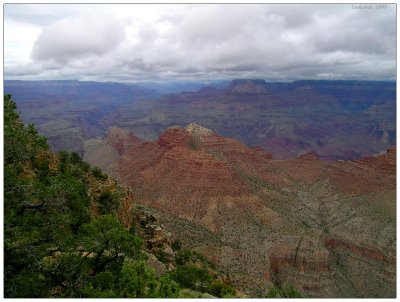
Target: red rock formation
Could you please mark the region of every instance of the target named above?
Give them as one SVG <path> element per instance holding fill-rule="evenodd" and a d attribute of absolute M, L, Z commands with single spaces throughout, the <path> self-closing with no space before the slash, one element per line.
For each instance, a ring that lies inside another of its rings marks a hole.
<path fill-rule="evenodd" d="M 202 143 L 200 148 L 206 152 L 213 154 L 223 155 L 226 160 L 230 162 L 244 161 L 253 162 L 263 161 L 267 159 L 272 159 L 272 155 L 260 147 L 250 148 L 246 146 L 238 141 L 232 139 L 226 138 L 214 134 L 203 137 Z"/>
<path fill-rule="evenodd" d="M 395 148 L 393 147 L 383 154 L 367 157 L 352 161 L 332 162 L 331 165 L 335 167 L 334 171 L 328 175 L 333 181 L 337 183 L 338 188 L 342 191 L 351 192 L 358 194 L 366 192 L 377 192 L 395 187 L 396 171 L 396 163 Z"/>
<path fill-rule="evenodd" d="M 325 239 L 325 245 L 328 247 L 338 248 L 349 252 L 355 256 L 363 257 L 363 258 L 376 261 L 387 263 L 393 263 L 393 259 L 389 259 L 385 254 L 374 247 L 363 244 L 358 243 L 343 239 L 343 238 L 327 236 Z"/>
<path fill-rule="evenodd" d="M 160 136 L 158 140 L 158 144 L 163 148 L 167 149 L 171 149 L 173 147 L 181 145 L 182 146 L 187 146 L 189 139 L 188 133 L 183 129 L 179 127 L 170 127 L 161 135 Z"/>
<path fill-rule="evenodd" d="M 170 127 L 161 135 L 156 144 L 152 143 L 146 143 L 136 147 L 120 161 L 120 177 L 136 184 L 135 178 L 146 178 L 152 182 L 159 178 L 161 183 L 165 184 L 164 188 L 170 192 L 175 191 L 188 190 L 198 193 L 203 193 L 210 196 L 223 194 L 230 195 L 244 194 L 248 192 L 247 187 L 236 174 L 227 159 L 238 158 L 244 158 L 249 155 L 254 158 L 269 158 L 269 155 L 258 150 L 253 150 L 236 141 L 217 136 L 208 130 L 197 126 L 197 128 L 184 129 L 179 127 Z M 213 156 L 217 153 L 222 156 Z"/>
<path fill-rule="evenodd" d="M 136 147 L 142 143 L 143 143 L 143 141 L 137 137 L 131 132 L 125 129 L 117 127 L 111 127 L 108 129 L 107 136 L 107 140 L 115 147 L 118 152 L 119 155 L 121 155 L 129 150 L 130 150 Z"/>
<path fill-rule="evenodd" d="M 319 246 L 311 240 L 305 240 L 301 239 L 297 244 L 298 245 L 279 242 L 272 247 L 269 253 L 270 261 L 270 270 L 271 274 L 276 276 L 278 274 L 286 267 L 292 267 L 296 269 L 300 272 L 324 272 L 329 271 L 329 252 L 323 247 Z"/>
<path fill-rule="evenodd" d="M 165 211 L 190 223 L 199 239 L 188 243 L 210 259 L 233 270 L 239 270 L 243 284 L 265 284 L 265 281 L 293 283 L 307 295 L 314 297 L 328 296 L 335 290 L 340 297 L 351 288 L 350 296 L 361 291 L 369 295 L 380 290 L 379 296 L 392 296 L 395 281 L 395 257 L 380 247 L 389 246 L 393 251 L 393 222 L 384 220 L 394 205 L 396 168 L 395 147 L 382 154 L 351 161 L 322 161 L 311 152 L 293 160 L 275 160 L 261 148 L 250 148 L 237 141 L 220 136 L 200 126 L 193 124 L 185 128 L 173 127 L 166 130 L 157 141 L 147 142 L 124 149 L 117 164 L 117 177 L 134 189 L 135 198 L 137 202 Z M 222 247 L 216 247 L 214 241 L 202 242 L 203 238 L 198 231 L 199 226 L 224 239 Z M 360 274 L 352 274 L 351 267 L 359 269 L 365 261 L 371 262 Z M 381 290 L 377 287 L 365 288 L 368 283 L 385 282 Z M 182 241 L 186 240 L 186 228 L 174 235 Z M 349 271 L 340 269 L 341 265 L 349 266 Z M 266 290 L 258 288 L 253 292 L 260 293 Z M 383 213 L 375 213 L 378 207 Z M 177 226 L 171 223 L 171 231 Z M 386 201 L 382 202 L 381 195 Z M 336 253 L 341 255 L 338 259 Z"/>

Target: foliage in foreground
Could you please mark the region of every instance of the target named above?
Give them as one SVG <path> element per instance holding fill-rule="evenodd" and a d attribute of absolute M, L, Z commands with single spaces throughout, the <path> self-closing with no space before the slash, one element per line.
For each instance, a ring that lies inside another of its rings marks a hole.
<path fill-rule="evenodd" d="M 113 212 L 114 201 L 109 191 L 102 192 L 99 202 L 101 215 L 97 217 L 91 215 L 88 187 L 94 176 L 95 181 L 105 181 L 108 177 L 81 160 L 78 154 L 63 152 L 55 155 L 49 150 L 46 139 L 38 134 L 33 125 L 26 126 L 20 121 L 15 103 L 8 94 L 4 99 L 4 250 L 4 285 L 5 297 L 169 297 L 178 297 L 180 289 L 179 285 L 167 276 L 157 277 L 152 269 L 146 266 L 145 257 L 142 251 L 142 239 L 132 234 L 119 223 Z"/>

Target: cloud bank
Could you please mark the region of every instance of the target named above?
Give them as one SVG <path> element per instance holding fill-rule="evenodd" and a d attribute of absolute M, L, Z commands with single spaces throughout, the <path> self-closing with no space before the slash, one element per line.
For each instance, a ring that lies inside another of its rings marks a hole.
<path fill-rule="evenodd" d="M 82 57 L 90 55 L 102 55 L 111 51 L 117 47 L 120 42 L 124 39 L 124 33 L 123 28 L 118 20 L 111 15 L 85 15 L 83 16 L 75 17 L 58 21 L 44 28 L 35 42 L 32 53 L 32 59 L 40 61 L 52 60 L 63 63 L 73 60 L 78 60 Z"/>
<path fill-rule="evenodd" d="M 56 5 L 51 8 L 47 5 L 35 6 L 31 15 L 20 6 L 5 9 L 5 18 L 14 22 L 24 22 L 40 28 L 41 32 L 31 46 L 31 56 L 24 62 L 11 64 L 5 55 L 5 78 L 37 78 L 50 79 L 75 78 L 85 80 L 120 81 L 182 80 L 212 80 L 253 77 L 275 80 L 310 79 L 341 79 L 394 80 L 396 75 L 396 14 L 394 4 L 382 9 L 354 9 L 351 4 L 301 5 L 278 4 L 168 5 L 133 5 L 86 5 L 79 9 L 76 5 L 69 6 L 68 15 L 62 18 Z M 53 11 L 48 22 L 38 17 L 41 6 L 48 12 Z M 5 33 L 14 31 L 12 26 L 5 26 Z"/>

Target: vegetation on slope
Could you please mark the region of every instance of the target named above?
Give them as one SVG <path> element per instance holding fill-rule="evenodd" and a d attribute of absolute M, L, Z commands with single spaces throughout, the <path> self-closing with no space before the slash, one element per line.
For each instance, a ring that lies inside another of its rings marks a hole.
<path fill-rule="evenodd" d="M 273 286 L 268 292 L 266 296 L 266 298 L 301 298 L 301 295 L 292 285 L 288 284 L 284 284 L 281 286 Z"/>
<path fill-rule="evenodd" d="M 57 156 L 49 150 L 45 137 L 38 135 L 33 125 L 24 126 L 18 115 L 15 103 L 8 94 L 4 99 L 4 283 L 5 297 L 169 297 L 188 296 L 180 288 L 187 288 L 220 296 L 234 295 L 234 290 L 226 283 L 217 278 L 217 274 L 210 274 L 210 267 L 204 263 L 199 263 L 192 254 L 186 255 L 180 251 L 176 263 L 177 269 L 159 276 L 146 263 L 143 239 L 136 234 L 134 227 L 127 228 L 128 223 L 121 224 L 121 217 L 117 214 L 119 205 L 125 199 L 121 190 L 113 192 L 107 186 L 108 176 L 80 159 L 77 153 L 60 152 Z M 92 193 L 92 187 L 103 188 L 96 194 Z"/>

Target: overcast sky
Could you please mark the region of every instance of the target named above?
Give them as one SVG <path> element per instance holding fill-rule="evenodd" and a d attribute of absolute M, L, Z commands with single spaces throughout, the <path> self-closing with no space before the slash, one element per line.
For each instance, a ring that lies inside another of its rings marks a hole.
<path fill-rule="evenodd" d="M 356 8 L 351 4 L 331 4 L 319 5 L 309 4 L 283 5 L 261 4 L 183 5 L 129 4 L 125 5 L 73 4 L 69 5 L 51 4 L 4 4 L 4 79 L 70 79 L 111 81 L 216 80 L 238 78 L 262 78 L 268 80 L 323 79 L 395 80 L 396 75 L 396 13 L 394 4 L 377 10 L 373 4 L 371 8 Z"/>

